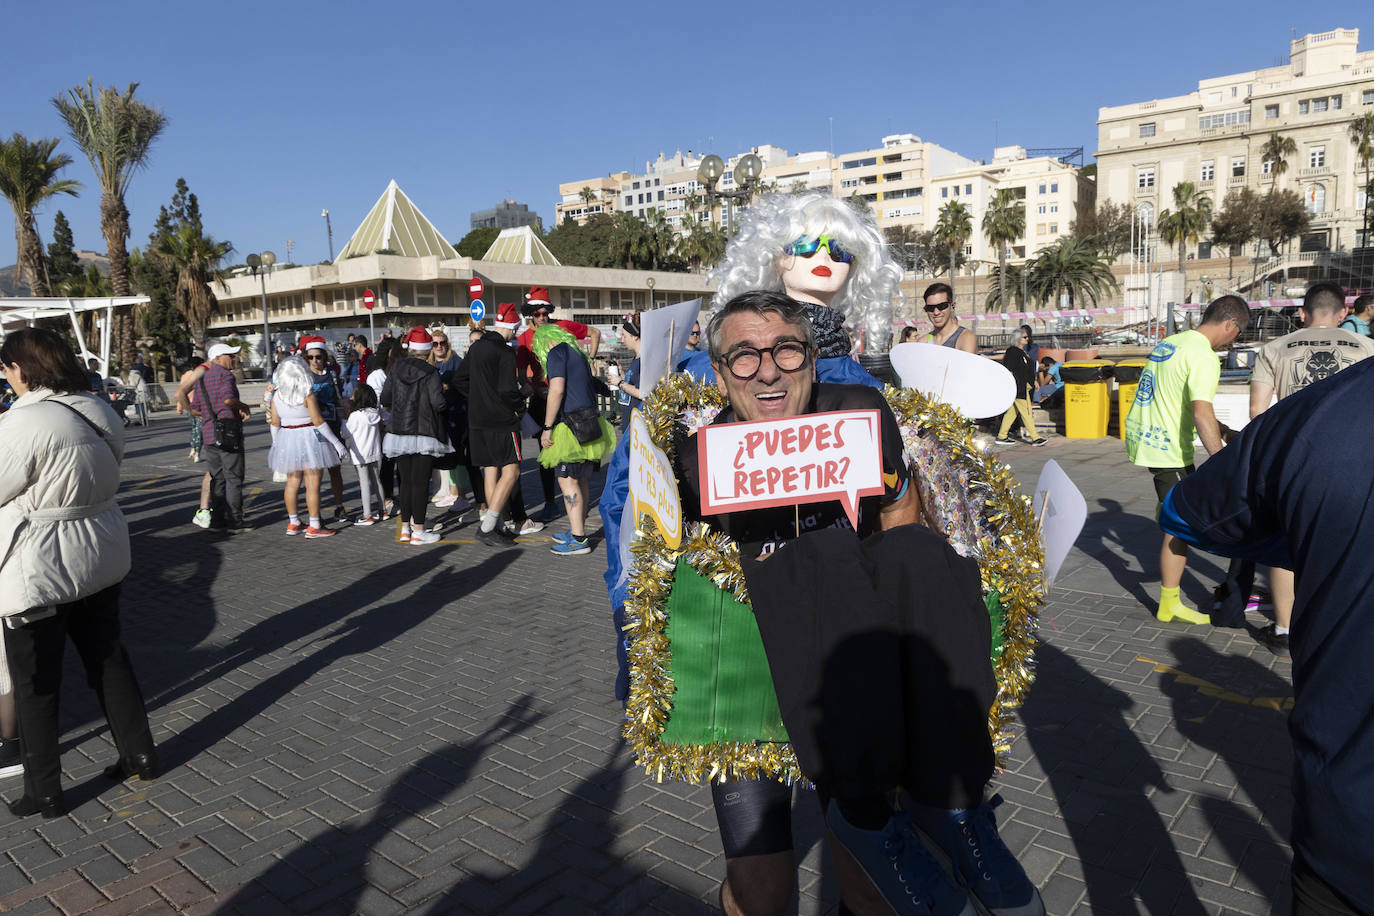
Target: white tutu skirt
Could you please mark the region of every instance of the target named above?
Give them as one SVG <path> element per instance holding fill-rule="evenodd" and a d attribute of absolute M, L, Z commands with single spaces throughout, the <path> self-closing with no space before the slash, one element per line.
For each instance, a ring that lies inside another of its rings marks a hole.
<path fill-rule="evenodd" d="M 387 432 L 382 443 L 383 454 L 390 459 L 404 455 L 423 454 L 438 458 L 455 451 L 449 444 L 443 443 L 432 437 L 419 435 L 400 435 Z"/>
<path fill-rule="evenodd" d="M 286 428 L 281 426 L 276 432 L 269 455 L 268 462 L 272 472 L 289 473 L 312 469 L 323 469 L 338 466 L 341 462 L 336 448 L 317 435 L 313 427 Z"/>

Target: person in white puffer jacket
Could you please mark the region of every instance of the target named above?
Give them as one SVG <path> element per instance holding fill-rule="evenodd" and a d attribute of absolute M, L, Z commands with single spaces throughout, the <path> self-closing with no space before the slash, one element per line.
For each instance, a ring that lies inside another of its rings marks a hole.
<path fill-rule="evenodd" d="M 150 780 L 158 767 L 141 692 L 119 634 L 119 586 L 132 567 L 127 523 L 115 500 L 124 448 L 124 426 L 110 406 L 87 394 L 88 380 L 71 348 L 55 332 L 37 327 L 13 332 L 0 345 L 0 362 L 19 399 L 0 419 L 0 617 L 4 618 L 5 652 L 14 685 L 25 785 L 23 797 L 8 806 L 17 817 L 40 813 L 47 819 L 66 813 L 61 790 L 58 713 L 62 654 L 67 636 L 73 640 L 104 711 L 121 758 L 105 774 L 118 780 L 134 774 Z"/>

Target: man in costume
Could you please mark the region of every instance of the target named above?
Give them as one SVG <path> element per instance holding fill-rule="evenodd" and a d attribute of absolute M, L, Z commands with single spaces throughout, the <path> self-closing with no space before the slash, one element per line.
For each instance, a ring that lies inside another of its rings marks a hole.
<path fill-rule="evenodd" d="M 994 760 L 986 719 L 996 690 L 988 655 L 989 625 L 976 561 L 959 556 L 940 535 L 916 524 L 919 512 L 895 418 L 881 395 L 866 386 L 816 384 L 816 337 L 804 305 L 779 293 L 755 292 L 736 297 L 714 316 L 706 332 L 718 388 L 730 403 L 713 422 L 767 420 L 840 409 L 873 409 L 880 413 L 884 494 L 861 499 L 856 532 L 838 501 L 738 512 L 704 519 L 739 544 L 740 558 L 786 731 L 802 773 L 814 783 L 825 812 L 845 902 L 855 912 L 974 913 L 968 892 L 998 916 L 1044 913 L 1038 894 L 998 835 L 991 809 L 1001 800 L 983 798 Z M 774 779 L 720 778 L 711 785 L 728 866 L 721 899 L 727 913 L 774 913 L 784 908 L 795 884 L 790 819 L 791 787 Z M 685 519 L 701 519 L 695 444 L 681 431 L 675 451 Z M 892 801 L 900 790 L 910 800 L 904 811 L 894 811 Z M 948 872 L 927 850 L 927 844 L 952 863 Z"/>
<path fill-rule="evenodd" d="M 515 352 L 508 345 L 520 323 L 517 306 L 512 303 L 501 303 L 493 328 L 473 342 L 453 378 L 454 388 L 468 400 L 469 451 L 473 464 L 482 467 L 487 506 L 481 517 L 477 538 L 490 546 L 505 547 L 512 543 L 500 524 L 501 514 L 518 478 L 521 457 L 519 426 L 528 390 L 517 376 Z"/>
<path fill-rule="evenodd" d="M 1220 378 L 1220 362 L 1215 351 L 1229 346 L 1249 323 L 1249 306 L 1239 296 L 1227 295 L 1212 302 L 1203 313 L 1199 327 L 1166 337 L 1149 354 L 1149 365 L 1141 375 L 1134 400 L 1124 423 L 1127 452 L 1131 462 L 1150 471 L 1160 503 L 1173 486 L 1193 472 L 1194 432 L 1210 455 L 1215 456 L 1234 432 L 1216 420 L 1213 404 Z M 1179 589 L 1187 558 L 1186 543 L 1166 533 L 1160 552 L 1161 595 L 1155 617 L 1166 623 L 1176 618 L 1192 624 L 1208 624 L 1211 617 L 1182 602 Z"/>
<path fill-rule="evenodd" d="M 1293 749 L 1292 897 L 1294 914 L 1374 913 L 1374 780 L 1374 730 L 1368 725 L 1374 686 L 1374 628 L 1370 623 L 1374 570 L 1361 548 L 1374 540 L 1374 510 L 1368 496 L 1374 492 L 1374 428 L 1367 420 L 1370 391 L 1374 391 L 1374 360 L 1367 359 L 1279 401 L 1257 417 L 1229 444 L 1165 497 L 1160 518 L 1164 530 L 1203 550 L 1294 570 L 1296 588 L 1289 641 L 1295 702 L 1288 719 Z"/>

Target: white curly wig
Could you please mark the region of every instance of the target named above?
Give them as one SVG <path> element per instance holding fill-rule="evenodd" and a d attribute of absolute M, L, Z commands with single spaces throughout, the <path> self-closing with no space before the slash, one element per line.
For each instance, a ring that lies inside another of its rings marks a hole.
<path fill-rule="evenodd" d="M 779 263 L 784 247 L 802 237 L 832 236 L 855 257 L 847 283 L 830 305 L 853 323 L 861 323 L 871 334 L 889 327 L 893 309 L 903 298 L 899 288 L 902 272 L 891 256 L 873 217 L 826 193 L 814 191 L 801 194 L 777 193 L 761 198 L 742 214 L 739 233 L 730 240 L 723 260 L 710 272 L 710 278 L 719 281 L 715 300 L 721 305 L 747 290 L 783 290 Z"/>
<path fill-rule="evenodd" d="M 305 397 L 311 392 L 313 385 L 313 377 L 304 360 L 299 356 L 292 355 L 283 360 L 273 372 L 272 381 L 275 391 L 273 397 L 291 406 L 298 406 L 304 403 Z"/>

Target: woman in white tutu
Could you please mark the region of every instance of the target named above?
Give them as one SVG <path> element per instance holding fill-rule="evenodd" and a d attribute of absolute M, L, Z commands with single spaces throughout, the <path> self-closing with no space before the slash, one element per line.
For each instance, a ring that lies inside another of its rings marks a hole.
<path fill-rule="evenodd" d="M 322 526 L 320 518 L 320 497 L 322 470 L 339 466 L 346 453 L 346 448 L 325 422 L 312 391 L 313 380 L 309 369 L 299 356 L 292 356 L 280 363 L 273 374 L 274 395 L 270 405 L 270 423 L 276 432 L 269 456 L 269 466 L 273 471 L 286 474 L 284 501 L 289 519 L 285 534 L 294 535 L 303 531 L 297 511 L 299 488 L 303 477 L 306 484 L 306 499 L 309 517 L 303 533 L 307 539 L 333 536 L 336 532 Z"/>

